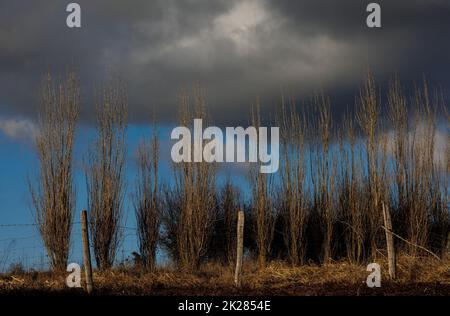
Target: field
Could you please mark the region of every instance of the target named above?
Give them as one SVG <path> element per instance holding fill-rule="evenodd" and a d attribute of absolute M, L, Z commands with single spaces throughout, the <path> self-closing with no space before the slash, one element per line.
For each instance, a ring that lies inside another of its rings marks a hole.
<path fill-rule="evenodd" d="M 387 263 L 383 260 L 379 261 L 382 268 L 382 280 L 380 288 L 368 288 L 365 282 L 368 275 L 364 266 L 338 262 L 320 266 L 310 264 L 294 268 L 280 262 L 273 262 L 263 269 L 259 269 L 256 264 L 249 262 L 244 263 L 242 287 L 236 288 L 233 282 L 233 269 L 216 264 L 204 264 L 198 272 L 188 273 L 167 268 L 158 270 L 153 273 L 145 273 L 136 268 L 119 268 L 100 273 L 94 271 L 95 295 L 115 295 L 124 296 L 132 295 L 197 296 L 232 296 L 236 295 L 267 296 L 291 295 L 296 296 L 326 296 L 330 295 L 351 296 L 371 296 L 375 295 L 394 296 L 412 295 L 427 296 L 450 296 L 450 260 L 440 261 L 427 258 L 415 259 L 404 256 L 398 262 L 398 279 L 390 282 L 387 275 Z M 84 289 L 70 289 L 65 284 L 66 275 L 42 272 L 14 272 L 0 276 L 0 294 L 5 295 L 86 295 Z"/>

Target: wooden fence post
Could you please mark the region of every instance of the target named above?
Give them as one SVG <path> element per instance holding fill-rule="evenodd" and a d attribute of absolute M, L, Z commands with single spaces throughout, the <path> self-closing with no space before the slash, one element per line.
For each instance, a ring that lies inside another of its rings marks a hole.
<path fill-rule="evenodd" d="M 93 284 L 92 271 L 90 251 L 89 242 L 88 224 L 87 217 L 87 211 L 83 210 L 81 213 L 82 240 L 83 244 L 83 258 L 85 271 L 86 283 L 86 289 L 88 294 L 91 294 L 93 290 Z"/>
<path fill-rule="evenodd" d="M 388 259 L 389 275 L 391 279 L 395 279 L 396 277 L 396 256 L 395 252 L 394 241 L 392 231 L 392 223 L 390 211 L 388 209 L 385 205 L 385 203 L 382 203 L 382 207 L 386 238 L 388 257 Z"/>
<path fill-rule="evenodd" d="M 244 214 L 243 210 L 238 212 L 237 231 L 237 259 L 236 264 L 235 277 L 234 281 L 236 286 L 239 287 L 241 284 L 242 262 L 243 264 L 243 247 L 244 225 Z"/>

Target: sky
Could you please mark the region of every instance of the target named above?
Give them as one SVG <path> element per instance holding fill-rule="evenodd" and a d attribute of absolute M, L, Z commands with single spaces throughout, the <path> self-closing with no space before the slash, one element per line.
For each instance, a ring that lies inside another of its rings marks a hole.
<path fill-rule="evenodd" d="M 82 17 L 82 28 L 67 28 L 66 23 L 68 1 L 51 1 L 1 0 L 0 6 L 0 264 L 14 259 L 4 260 L 12 237 L 29 239 L 17 240 L 14 247 L 31 249 L 30 257 L 41 257 L 38 235 L 33 226 L 1 226 L 33 223 L 26 180 L 37 168 L 33 145 L 40 84 L 44 73 L 49 70 L 60 76 L 69 68 L 75 67 L 80 75 L 82 96 L 80 124 L 77 140 L 78 155 L 74 164 L 79 167 L 82 153 L 91 140 L 95 109 L 92 99 L 96 88 L 110 72 L 119 74 L 127 84 L 129 100 L 128 180 L 133 180 L 135 146 L 141 137 L 148 134 L 152 113 L 158 118 L 162 142 L 167 142 L 170 128 L 176 119 L 178 97 L 181 89 L 198 82 L 206 92 L 210 113 L 218 125 L 236 126 L 248 123 L 250 110 L 256 98 L 260 97 L 263 115 L 270 117 L 278 110 L 281 93 L 291 95 L 300 100 L 309 98 L 316 92 L 323 89 L 331 96 L 333 113 L 337 116 L 354 103 L 354 97 L 367 70 L 371 68 L 381 86 L 397 72 L 408 90 L 425 76 L 448 96 L 450 89 L 450 43 L 447 38 L 450 27 L 450 2 L 446 0 L 415 0 L 377 1 L 381 6 L 382 28 L 371 29 L 366 26 L 366 6 L 372 1 L 358 0 L 240 0 L 95 0 L 79 0 Z M 85 181 L 79 169 L 76 174 L 78 198 L 77 211 L 85 206 Z M 127 252 L 136 248 L 132 239 L 125 247 Z M 126 222 L 133 226 L 133 216 L 129 214 Z M 78 260 L 76 246 L 74 259 Z M 163 167 L 167 175 L 169 167 Z M 239 177 L 238 169 L 233 174 Z"/>

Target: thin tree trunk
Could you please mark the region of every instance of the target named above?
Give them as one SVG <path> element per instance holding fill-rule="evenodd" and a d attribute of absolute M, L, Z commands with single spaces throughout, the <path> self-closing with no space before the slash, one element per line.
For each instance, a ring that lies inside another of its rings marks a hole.
<path fill-rule="evenodd" d="M 83 248 L 83 258 L 85 271 L 86 281 L 86 289 L 88 294 L 91 294 L 93 290 L 93 284 L 92 271 L 90 251 L 89 242 L 88 224 L 87 219 L 87 211 L 83 210 L 81 213 L 82 236 Z"/>

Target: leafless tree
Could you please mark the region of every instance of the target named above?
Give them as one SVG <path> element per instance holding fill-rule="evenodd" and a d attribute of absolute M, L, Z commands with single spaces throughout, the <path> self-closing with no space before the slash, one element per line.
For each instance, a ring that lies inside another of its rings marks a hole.
<path fill-rule="evenodd" d="M 174 178 L 175 182 L 172 193 L 165 194 L 168 199 L 165 210 L 165 228 L 172 233 L 171 240 L 172 252 L 180 267 L 189 270 L 196 269 L 206 254 L 217 209 L 215 196 L 216 192 L 215 186 L 216 164 L 203 161 L 201 162 L 182 162 L 173 164 Z M 183 91 L 180 97 L 180 125 L 185 126 L 190 126 L 195 118 L 203 119 L 204 125 L 208 119 L 206 111 L 206 99 L 203 91 L 199 85 L 194 85 L 192 98 L 187 92 Z"/>
<path fill-rule="evenodd" d="M 109 269 L 115 261 L 116 252 L 121 240 L 122 231 L 120 225 L 123 213 L 123 203 L 125 187 L 125 179 L 124 175 L 126 144 L 125 139 L 127 125 L 126 120 L 127 95 L 124 83 L 117 79 L 110 82 L 103 88 L 97 102 L 97 138 L 90 152 L 86 170 L 90 227 L 95 258 L 99 269 Z"/>
<path fill-rule="evenodd" d="M 308 201 L 305 191 L 305 176 L 306 172 L 305 163 L 305 134 L 306 122 L 305 117 L 296 111 L 294 98 L 290 98 L 290 103 L 286 108 L 283 96 L 282 105 L 282 112 L 278 124 L 280 127 L 282 155 L 282 162 L 280 169 L 281 184 L 279 194 L 281 201 L 281 213 L 284 219 L 284 238 L 287 248 L 289 261 L 294 265 L 303 264 L 306 248 L 306 241 L 305 234 L 308 215 Z"/>
<path fill-rule="evenodd" d="M 79 82 L 76 74 L 72 71 L 67 74 L 66 80 L 56 83 L 48 72 L 42 87 L 41 104 L 39 115 L 39 132 L 36 138 L 36 145 L 39 162 L 39 181 L 35 185 L 29 181 L 29 187 L 40 233 L 48 254 L 52 268 L 59 271 L 65 271 L 69 254 L 71 232 L 75 205 L 75 190 L 73 182 L 73 149 L 75 130 L 79 112 L 80 94 Z"/>
<path fill-rule="evenodd" d="M 273 201 L 273 187 L 272 182 L 273 178 L 271 174 L 265 174 L 260 172 L 260 163 L 256 163 L 252 165 L 250 172 L 250 178 L 252 197 L 252 209 L 254 221 L 255 238 L 256 242 L 258 262 L 260 268 L 264 268 L 271 252 L 275 226 L 276 212 Z M 252 110 L 252 125 L 258 130 L 261 125 L 259 108 L 259 100 L 257 100 L 256 105 Z"/>
<path fill-rule="evenodd" d="M 340 164 L 338 189 L 339 193 L 338 200 L 340 216 L 342 219 L 344 227 L 345 244 L 347 257 L 349 261 L 359 263 L 364 259 L 365 253 L 365 249 L 364 245 L 365 239 L 365 216 L 363 207 L 364 203 L 361 192 L 361 187 L 360 178 L 361 180 L 360 166 L 357 159 L 357 151 L 354 121 L 347 115 L 344 119 L 342 127 L 339 131 L 339 148 Z"/>
<path fill-rule="evenodd" d="M 332 244 L 333 230 L 335 219 L 335 209 L 333 205 L 333 196 L 335 184 L 335 167 L 333 153 L 330 147 L 332 140 L 332 123 L 330 103 L 330 99 L 322 94 L 315 97 L 314 104 L 318 107 L 319 113 L 319 118 L 318 127 L 319 127 L 321 150 L 317 157 L 317 187 L 315 203 L 318 207 L 320 216 L 324 230 L 322 255 L 324 262 L 329 262 L 332 257 Z"/>
<path fill-rule="evenodd" d="M 138 233 L 139 247 L 143 265 L 148 271 L 153 271 L 156 265 L 156 253 L 159 236 L 160 223 L 161 219 L 161 195 L 158 186 L 159 143 L 155 133 L 150 144 L 144 141 L 139 145 L 138 152 L 138 176 L 136 182 L 134 197 L 134 203 Z"/>
<path fill-rule="evenodd" d="M 237 225 L 238 213 L 240 208 L 239 203 L 239 190 L 233 186 L 229 179 L 225 184 L 223 188 L 219 197 L 219 217 L 223 217 L 224 229 L 224 235 L 223 235 L 225 246 L 225 253 L 224 253 L 227 264 L 234 265 L 236 261 Z"/>
<path fill-rule="evenodd" d="M 377 247 L 377 239 L 382 217 L 380 199 L 380 184 L 378 175 L 377 144 L 377 139 L 379 123 L 380 103 L 378 94 L 376 90 L 375 81 L 373 75 L 369 72 L 367 75 L 364 85 L 360 90 L 359 96 L 357 104 L 356 118 L 365 139 L 365 165 L 363 174 L 366 174 L 366 192 L 368 199 L 366 206 L 366 212 L 369 224 L 368 228 L 371 254 L 375 256 Z"/>

